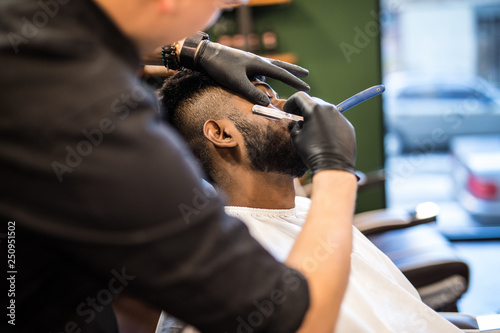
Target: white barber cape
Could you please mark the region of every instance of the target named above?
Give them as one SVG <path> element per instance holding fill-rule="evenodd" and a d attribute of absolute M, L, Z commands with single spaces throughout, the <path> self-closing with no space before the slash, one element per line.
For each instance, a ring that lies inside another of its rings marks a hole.
<path fill-rule="evenodd" d="M 390 259 L 371 243 L 360 231 L 353 227 L 353 251 L 351 255 L 351 270 L 348 285 L 335 331 L 342 333 L 377 332 L 394 332 L 398 333 L 413 332 L 437 332 L 441 333 L 461 331 L 423 303 L 416 290 Z M 310 206 L 310 199 L 302 197 L 296 197 L 295 208 L 284 210 L 260 209 L 230 206 L 225 207 L 226 213 L 242 220 L 248 227 L 252 235 L 277 259 L 284 262 L 305 220 Z M 321 244 L 325 251 L 330 250 L 328 243 Z M 313 259 L 309 264 L 313 267 L 315 263 Z"/>

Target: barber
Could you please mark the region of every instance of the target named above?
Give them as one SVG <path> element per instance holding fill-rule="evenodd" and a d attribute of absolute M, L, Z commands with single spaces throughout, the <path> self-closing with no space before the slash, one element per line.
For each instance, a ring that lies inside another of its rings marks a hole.
<path fill-rule="evenodd" d="M 15 296 L 3 297 L 4 309 L 15 303 L 13 323 L 3 319 L 0 325 L 2 332 L 116 332 L 116 324 L 110 311 L 111 299 L 119 293 L 129 293 L 153 307 L 164 310 L 206 332 L 235 332 L 249 326 L 254 332 L 331 332 L 347 281 L 350 246 L 350 230 L 356 186 L 354 174 L 354 133 L 349 123 L 330 104 L 322 104 L 302 93 L 290 99 L 288 109 L 304 115 L 305 122 L 292 133 L 300 152 L 315 174 L 313 190 L 319 199 L 312 207 L 309 221 L 285 265 L 278 263 L 250 237 L 246 228 L 223 213 L 223 199 L 204 191 L 200 173 L 186 147 L 174 132 L 157 122 L 155 99 L 136 75 L 142 55 L 149 54 L 160 45 L 169 45 L 206 27 L 220 11 L 221 0 L 3 0 L 0 4 L 0 56 L 2 96 L 0 100 L 0 174 L 1 184 L 0 215 L 3 221 L 14 222 L 16 229 L 16 274 Z M 251 101 L 266 105 L 268 99 L 250 86 L 247 75 L 273 76 L 301 90 L 308 87 L 294 76 L 308 73 L 295 66 L 274 62 L 215 44 L 201 38 L 191 56 L 193 68 L 206 71 L 224 84 L 238 90 Z M 335 246 L 317 257 L 318 243 Z M 316 259 L 314 269 L 304 264 Z"/>

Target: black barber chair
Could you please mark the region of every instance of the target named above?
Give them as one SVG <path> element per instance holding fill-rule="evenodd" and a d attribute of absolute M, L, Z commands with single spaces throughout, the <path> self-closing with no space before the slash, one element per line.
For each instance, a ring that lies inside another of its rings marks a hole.
<path fill-rule="evenodd" d="M 469 266 L 457 254 L 450 242 L 436 230 L 433 225 L 428 223 L 436 221 L 438 212 L 422 214 L 415 211 L 404 211 L 392 209 L 382 209 L 355 214 L 354 225 L 366 236 L 384 253 L 390 258 L 408 279 L 417 289 L 424 303 L 437 311 L 457 311 L 457 302 L 469 287 Z M 360 178 L 358 182 L 358 192 L 385 185 L 385 174 L 383 169 L 368 173 L 356 172 Z M 310 184 L 300 186 L 300 195 L 309 196 L 311 188 Z"/>
<path fill-rule="evenodd" d="M 424 203 L 412 211 L 389 209 L 384 209 L 355 214 L 354 225 L 363 233 L 383 252 L 389 257 L 415 287 L 418 291 L 424 303 L 437 311 L 457 312 L 457 302 L 468 289 L 469 281 L 469 267 L 458 255 L 450 242 L 436 230 L 433 225 L 428 223 L 436 221 L 439 209 L 431 203 Z M 368 174 L 360 174 L 359 190 L 363 190 L 375 186 L 382 186 L 385 182 L 385 176 L 382 170 Z"/>
<path fill-rule="evenodd" d="M 437 216 L 419 216 L 415 213 L 387 209 L 355 214 L 354 225 L 362 232 L 383 252 L 389 257 L 415 287 L 419 293 L 423 302 L 436 311 L 457 311 L 457 302 L 469 287 L 469 266 L 457 254 L 451 243 L 430 225 L 421 225 L 419 224 L 435 221 Z"/>

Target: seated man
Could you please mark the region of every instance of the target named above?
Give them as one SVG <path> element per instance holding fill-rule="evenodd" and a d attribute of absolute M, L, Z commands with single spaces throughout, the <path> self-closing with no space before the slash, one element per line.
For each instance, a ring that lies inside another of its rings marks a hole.
<path fill-rule="evenodd" d="M 182 72 L 168 80 L 160 92 L 161 104 L 164 119 L 179 131 L 187 141 L 205 172 L 207 178 L 217 190 L 225 192 L 227 199 L 226 212 L 241 219 L 248 227 L 252 235 L 277 259 L 284 260 L 291 248 L 307 215 L 311 202 L 308 198 L 296 197 L 293 179 L 304 174 L 307 169 L 295 149 L 289 132 L 295 124 L 287 120 L 276 121 L 252 114 L 252 104 L 239 96 L 223 89 L 202 73 Z M 336 332 L 455 332 L 460 331 L 422 302 L 416 290 L 391 261 L 353 226 L 353 250 L 351 256 L 351 270 L 348 285 L 336 327 Z M 304 258 L 303 265 L 304 269 L 313 270 L 324 254 L 335 250 L 335 243 L 318 242 L 317 250 L 314 257 Z M 280 99 L 268 84 L 257 80 L 253 83 L 270 97 L 271 106 L 281 110 L 286 101 Z"/>

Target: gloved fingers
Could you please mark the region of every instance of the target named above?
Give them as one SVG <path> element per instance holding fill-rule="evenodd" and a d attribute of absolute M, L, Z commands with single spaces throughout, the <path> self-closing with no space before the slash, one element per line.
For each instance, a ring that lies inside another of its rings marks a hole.
<path fill-rule="evenodd" d="M 283 108 L 284 112 L 290 113 L 303 116 L 306 121 L 312 112 L 314 108 L 317 104 L 310 95 L 304 92 L 297 92 L 290 97 L 285 104 Z"/>
<path fill-rule="evenodd" d="M 275 65 L 269 60 L 264 58 L 258 57 L 259 61 L 254 61 L 247 69 L 247 75 L 253 76 L 256 75 L 261 75 L 275 79 L 281 81 L 286 84 L 300 91 L 309 91 L 310 89 L 309 85 L 285 69 Z"/>
<path fill-rule="evenodd" d="M 251 81 L 244 76 L 244 78 L 233 85 L 231 89 L 232 89 L 240 94 L 252 103 L 264 106 L 268 106 L 270 103 L 269 97 L 263 92 L 250 82 Z"/>
<path fill-rule="evenodd" d="M 297 77 L 306 77 L 309 73 L 310 72 L 306 69 L 297 65 L 282 61 L 273 59 L 269 59 L 272 64 L 279 67 L 284 69 Z"/>

